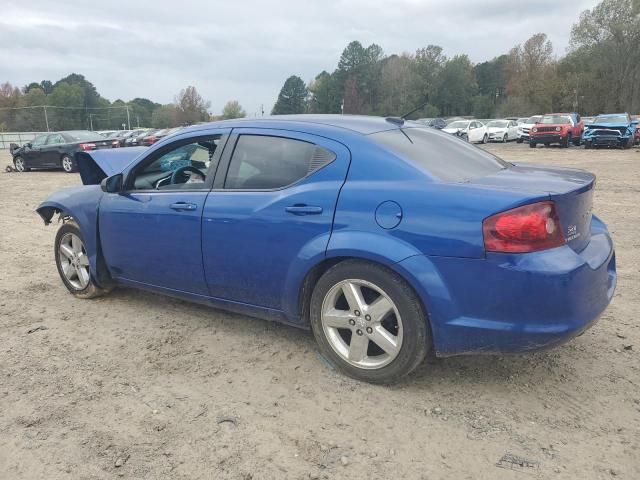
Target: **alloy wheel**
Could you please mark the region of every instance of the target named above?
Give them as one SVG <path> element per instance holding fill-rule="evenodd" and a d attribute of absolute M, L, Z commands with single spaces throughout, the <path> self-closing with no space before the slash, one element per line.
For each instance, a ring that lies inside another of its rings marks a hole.
<path fill-rule="evenodd" d="M 63 169 L 67 172 L 71 172 L 73 169 L 73 163 L 71 158 L 67 156 L 64 156 L 62 160 L 62 165 Z"/>
<path fill-rule="evenodd" d="M 61 269 L 63 274 L 68 282 L 77 290 L 84 290 L 90 282 L 90 273 L 89 262 L 86 250 L 81 239 L 76 235 L 72 233 L 66 233 L 62 238 L 60 242 L 58 252 Z"/>
<path fill-rule="evenodd" d="M 24 161 L 21 157 L 17 157 L 14 161 L 15 169 L 19 172 L 24 172 L 25 170 Z"/>
<path fill-rule="evenodd" d="M 382 289 L 370 282 L 359 279 L 347 279 L 336 284 L 327 292 L 322 303 L 321 322 L 326 339 L 333 350 L 349 364 L 365 369 L 377 369 L 386 366 L 396 358 L 402 347 L 403 335 L 402 319 L 394 302 Z"/>

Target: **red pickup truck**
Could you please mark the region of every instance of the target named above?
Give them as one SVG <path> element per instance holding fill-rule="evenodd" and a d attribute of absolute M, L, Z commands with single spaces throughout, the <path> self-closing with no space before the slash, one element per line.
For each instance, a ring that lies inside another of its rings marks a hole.
<path fill-rule="evenodd" d="M 578 114 L 574 113 L 553 113 L 544 115 L 541 119 L 530 131 L 530 135 L 529 144 L 531 148 L 536 148 L 538 142 L 547 146 L 551 144 L 557 143 L 564 148 L 568 147 L 570 143 L 580 147 L 582 135 L 584 131 L 584 124 Z"/>

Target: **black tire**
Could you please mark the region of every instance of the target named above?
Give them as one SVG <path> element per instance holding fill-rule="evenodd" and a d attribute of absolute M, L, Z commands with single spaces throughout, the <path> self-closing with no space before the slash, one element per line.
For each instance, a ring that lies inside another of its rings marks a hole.
<path fill-rule="evenodd" d="M 485 133 L 483 137 L 482 143 L 485 144 L 489 143 L 488 142 L 488 135 Z"/>
<path fill-rule="evenodd" d="M 94 282 L 93 275 L 94 272 L 90 272 L 91 274 L 88 283 L 85 288 L 78 288 L 71 283 L 64 274 L 63 271 L 59 252 L 61 243 L 66 234 L 73 234 L 80 238 L 84 246 L 84 239 L 82 233 L 77 224 L 73 221 L 66 221 L 58 230 L 54 244 L 54 256 L 59 275 L 69 292 L 77 298 L 86 299 L 94 298 L 108 293 L 111 289 L 105 289 L 100 287 Z"/>
<path fill-rule="evenodd" d="M 70 156 L 65 154 L 61 158 L 61 165 L 63 170 L 68 173 L 72 173 L 76 171 L 76 167 L 74 159 Z"/>
<path fill-rule="evenodd" d="M 588 141 L 587 141 L 584 143 L 585 149 L 592 149 L 592 142 Z"/>
<path fill-rule="evenodd" d="M 623 148 L 626 149 L 631 149 L 634 144 L 634 138 L 632 137 L 630 137 L 625 144 Z"/>
<path fill-rule="evenodd" d="M 26 172 L 30 171 L 30 168 L 26 168 L 24 160 L 21 156 L 17 155 L 13 160 L 14 166 L 16 171 L 19 172 Z M 22 167 L 19 166 L 22 165 Z"/>
<path fill-rule="evenodd" d="M 560 144 L 561 148 L 568 148 L 571 142 L 571 136 L 569 133 L 566 137 L 560 141 Z"/>
<path fill-rule="evenodd" d="M 548 148 L 549 146 L 550 148 L 550 142 L 544 142 L 544 146 Z"/>
<path fill-rule="evenodd" d="M 398 274 L 387 268 L 373 263 L 357 260 L 346 260 L 334 266 L 322 275 L 313 289 L 310 305 L 310 321 L 313 333 L 324 358 L 338 370 L 355 379 L 377 384 L 389 384 L 397 381 L 411 372 L 421 364 L 431 347 L 431 337 L 427 314 L 415 292 Z M 383 290 L 395 305 L 402 320 L 403 338 L 398 355 L 389 363 L 376 369 L 366 369 L 350 364 L 333 349 L 323 329 L 322 320 L 322 306 L 326 296 L 334 286 L 347 279 L 359 279 L 374 284 Z"/>
<path fill-rule="evenodd" d="M 523 139 L 519 137 L 516 141 L 516 142 L 520 144 L 523 143 Z"/>
<path fill-rule="evenodd" d="M 573 145 L 578 147 L 581 146 L 582 142 L 581 136 L 580 136 L 573 140 Z"/>
<path fill-rule="evenodd" d="M 506 134 L 503 136 L 502 143 L 507 143 L 508 141 L 508 134 Z"/>
<path fill-rule="evenodd" d="M 531 142 L 530 140 L 529 145 L 529 147 L 532 148 L 536 148 L 537 144 L 535 142 Z"/>

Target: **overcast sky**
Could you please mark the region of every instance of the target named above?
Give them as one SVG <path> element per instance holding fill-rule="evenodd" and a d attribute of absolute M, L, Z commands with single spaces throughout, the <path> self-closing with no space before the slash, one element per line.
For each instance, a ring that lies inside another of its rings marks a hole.
<path fill-rule="evenodd" d="M 264 105 L 269 112 L 285 79 L 294 73 L 309 81 L 322 70 L 333 71 L 344 47 L 352 40 L 379 44 L 386 54 L 408 52 L 429 44 L 441 45 L 448 56 L 466 52 L 474 62 L 488 61 L 538 32 L 548 33 L 557 54 L 563 54 L 567 46 L 571 27 L 581 11 L 592 7 L 599 2 L 586 0 L 563 2 L 556 0 L 515 1 L 489 0 L 462 1 L 386 0 L 288 0 L 268 1 L 248 0 L 164 2 L 160 0 L 56 1 L 33 0 L 25 1 L 0 0 L 0 82 L 8 81 L 19 86 L 45 79 L 54 81 L 72 72 L 83 73 L 107 99 L 145 97 L 161 103 L 170 103 L 181 88 L 193 84 L 211 104 L 211 113 L 219 113 L 227 100 L 238 99 L 251 117 Z"/>

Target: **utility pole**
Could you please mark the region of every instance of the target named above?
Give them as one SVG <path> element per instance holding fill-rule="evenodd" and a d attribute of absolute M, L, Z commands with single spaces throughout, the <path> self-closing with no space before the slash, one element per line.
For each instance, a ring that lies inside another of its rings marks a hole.
<path fill-rule="evenodd" d="M 49 129 L 49 128 L 47 112 L 46 106 L 43 106 L 44 112 L 45 121 L 47 132 L 51 131 Z"/>
<path fill-rule="evenodd" d="M 88 114 L 90 122 L 90 130 L 93 131 L 93 127 L 92 118 L 94 114 L 90 114 L 92 113 Z"/>
<path fill-rule="evenodd" d="M 131 130 L 130 119 L 129 109 L 128 105 L 126 105 L 127 121 L 127 125 L 129 130 Z"/>

